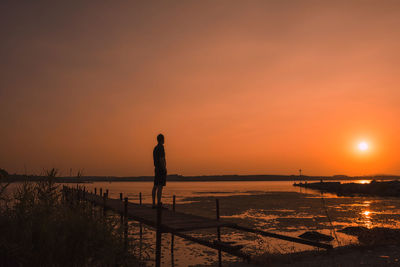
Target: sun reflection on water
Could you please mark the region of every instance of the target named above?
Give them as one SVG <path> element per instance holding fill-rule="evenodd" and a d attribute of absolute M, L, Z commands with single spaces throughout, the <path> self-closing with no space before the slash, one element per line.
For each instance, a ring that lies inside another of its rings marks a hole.
<path fill-rule="evenodd" d="M 372 201 L 364 201 L 362 206 L 366 208 L 367 209 L 362 210 L 361 215 L 361 221 L 364 225 L 365 227 L 369 229 L 372 228 L 373 225 L 372 224 L 371 216 L 373 212 L 369 209 L 371 202 Z"/>
<path fill-rule="evenodd" d="M 369 216 L 371 213 L 371 211 L 364 211 L 362 214 L 367 218 L 371 217 Z"/>
<path fill-rule="evenodd" d="M 364 212 L 363 210 L 361 214 L 362 216 L 362 221 L 365 227 L 369 229 L 372 228 L 372 222 L 371 217 L 372 211 L 368 210 L 364 210 Z M 370 204 L 366 205 L 369 206 L 369 205 Z"/>

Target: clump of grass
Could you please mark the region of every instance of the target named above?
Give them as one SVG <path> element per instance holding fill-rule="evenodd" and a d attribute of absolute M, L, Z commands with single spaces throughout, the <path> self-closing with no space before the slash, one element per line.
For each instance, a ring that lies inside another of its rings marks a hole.
<path fill-rule="evenodd" d="M 13 198 L 2 202 L 6 202 L 0 212 L 0 266 L 128 266 L 137 266 L 141 264 L 126 251 L 120 233 L 116 229 L 115 224 L 112 219 L 107 219 L 94 215 L 92 207 L 83 202 L 78 202 L 71 206 L 64 203 L 59 189 L 55 182 L 57 170 L 53 169 L 46 172 L 47 178 L 37 183 L 24 183 L 15 190 Z"/>
<path fill-rule="evenodd" d="M 376 228 L 368 229 L 363 229 L 363 230 L 359 232 L 358 237 L 360 244 L 367 246 L 391 245 L 400 245 L 400 230 L 398 229 L 394 229 L 386 228 L 374 227 Z"/>

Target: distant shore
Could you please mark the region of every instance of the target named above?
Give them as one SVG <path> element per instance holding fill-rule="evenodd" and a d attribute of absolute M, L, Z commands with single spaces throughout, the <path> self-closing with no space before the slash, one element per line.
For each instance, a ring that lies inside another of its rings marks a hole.
<path fill-rule="evenodd" d="M 361 184 L 355 183 L 326 182 L 321 180 L 320 182 L 308 183 L 295 183 L 294 186 L 297 186 L 317 190 L 331 193 L 335 193 L 339 196 L 349 196 L 360 195 L 371 196 L 394 197 L 400 197 L 400 180 L 378 181 L 375 179 L 370 183 Z"/>
<path fill-rule="evenodd" d="M 327 180 L 372 180 L 399 180 L 400 176 L 387 175 L 365 176 L 347 176 L 343 175 L 329 176 L 281 175 L 216 175 L 194 176 L 169 175 L 167 179 L 169 181 L 184 182 L 198 182 L 221 181 L 288 181 L 297 182 Z M 83 176 L 79 177 L 56 177 L 58 183 L 80 183 L 103 182 L 151 182 L 155 178 L 152 176 L 124 177 L 108 176 Z M 3 181 L 8 182 L 37 181 L 45 179 L 45 176 L 27 175 L 8 175 L 7 177 L 3 177 Z"/>

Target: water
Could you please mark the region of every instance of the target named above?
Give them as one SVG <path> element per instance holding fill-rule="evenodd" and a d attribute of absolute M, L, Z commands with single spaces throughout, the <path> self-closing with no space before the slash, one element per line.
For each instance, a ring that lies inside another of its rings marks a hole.
<path fill-rule="evenodd" d="M 331 235 L 336 238 L 331 245 L 338 246 L 356 242 L 355 238 L 336 231 L 348 226 L 381 227 L 399 228 L 400 224 L 400 198 L 359 197 L 338 197 L 333 194 L 326 194 L 293 186 L 290 181 L 252 181 L 250 182 L 168 182 L 163 193 L 163 203 L 170 205 L 174 194 L 177 198 L 177 210 L 184 212 L 215 218 L 215 197 L 220 198 L 221 214 L 223 219 L 264 230 L 296 237 L 306 231 L 314 230 Z M 236 242 L 245 246 L 243 250 L 253 254 L 272 253 L 285 253 L 310 249 L 311 247 L 227 229 L 222 232 L 223 240 Z M 175 237 L 173 261 L 174 266 L 187 266 L 195 264 L 211 264 L 217 260 L 216 251 Z M 144 204 L 151 204 L 152 182 L 97 182 L 85 185 L 90 191 L 96 188 L 108 189 L 111 198 L 118 198 L 120 192 L 131 201 L 138 203 L 140 191 Z M 153 265 L 154 251 L 154 231 L 148 228 L 144 228 L 142 248 L 141 252 L 142 256 L 147 256 L 149 266 Z M 166 266 L 172 265 L 170 245 L 171 236 L 164 234 L 163 241 L 163 261 Z M 216 239 L 216 229 L 197 231 L 190 234 L 194 236 L 212 240 Z M 131 234 L 137 241 L 139 238 L 139 227 L 138 223 L 132 223 Z M 239 259 L 223 253 L 223 259 L 227 261 L 234 261 Z M 370 181 L 361 180 L 356 182 L 365 183 Z"/>
<path fill-rule="evenodd" d="M 176 182 L 172 181 L 167 183 L 167 186 L 163 190 L 163 203 L 171 204 L 173 195 L 175 195 L 178 202 L 180 200 L 184 201 L 186 198 L 193 197 L 204 197 L 211 196 L 216 197 L 238 195 L 248 195 L 265 192 L 277 192 L 281 191 L 288 192 L 296 192 L 300 190 L 292 186 L 293 182 L 283 181 L 262 181 L 240 182 Z M 119 193 L 122 193 L 132 201 L 138 201 L 140 191 L 142 194 L 143 203 L 151 204 L 151 191 L 153 186 L 153 182 L 94 182 L 96 183 L 84 184 L 89 191 L 94 189 L 96 187 L 98 191 L 101 187 L 104 190 L 109 188 L 109 196 L 112 198 L 119 198 Z"/>

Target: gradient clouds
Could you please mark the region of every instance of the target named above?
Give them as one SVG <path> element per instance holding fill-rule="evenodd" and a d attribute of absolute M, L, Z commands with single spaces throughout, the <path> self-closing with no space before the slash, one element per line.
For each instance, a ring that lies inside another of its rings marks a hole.
<path fill-rule="evenodd" d="M 133 2 L 59 3 L 40 1 L 22 4 L 4 0 L 0 5 L 1 56 L 0 91 L 0 118 L 2 123 L 0 165 L 10 171 L 23 172 L 24 163 L 31 172 L 54 166 L 64 170 L 84 168 L 87 175 L 149 175 L 153 171 L 151 155 L 156 136 L 160 131 L 166 135 L 166 149 L 169 172 L 189 175 L 216 174 L 296 173 L 300 167 L 307 174 L 357 174 L 387 173 L 400 174 L 400 161 L 397 156 L 400 143 L 398 119 L 400 115 L 399 63 L 400 31 L 400 5 L 398 1 L 221 1 Z M 369 140 L 372 149 L 368 155 L 360 155 L 353 149 L 360 140 Z"/>

